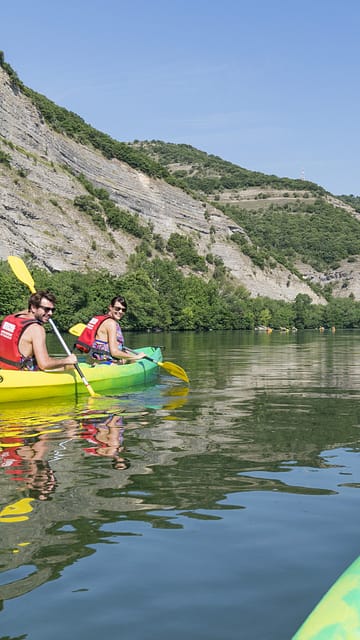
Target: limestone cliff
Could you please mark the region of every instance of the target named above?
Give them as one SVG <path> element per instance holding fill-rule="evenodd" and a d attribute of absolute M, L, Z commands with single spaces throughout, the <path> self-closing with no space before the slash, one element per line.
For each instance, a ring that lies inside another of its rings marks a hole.
<path fill-rule="evenodd" d="M 74 197 L 87 193 L 76 176 L 81 173 L 96 186 L 106 189 L 115 203 L 121 208 L 137 214 L 144 223 L 151 223 L 155 232 L 167 240 L 171 233 L 190 234 L 200 255 L 210 253 L 222 259 L 233 278 L 248 289 L 252 296 L 261 295 L 276 299 L 293 300 L 298 293 L 307 293 L 315 302 L 322 302 L 304 281 L 298 278 L 282 266 L 261 270 L 229 239 L 235 229 L 234 223 L 215 207 L 193 198 L 184 191 L 162 180 L 150 177 L 117 160 L 108 160 L 95 149 L 77 143 L 65 136 L 54 132 L 46 123 L 30 99 L 15 86 L 6 72 L 0 66 L 0 152 L 9 158 L 9 162 L 0 162 L 0 214 L 2 229 L 0 244 L 0 258 L 4 259 L 11 254 L 29 257 L 37 264 L 52 270 L 72 270 L 105 269 L 114 274 L 126 272 L 126 262 L 139 241 L 131 235 L 110 229 L 102 230 L 74 206 Z"/>

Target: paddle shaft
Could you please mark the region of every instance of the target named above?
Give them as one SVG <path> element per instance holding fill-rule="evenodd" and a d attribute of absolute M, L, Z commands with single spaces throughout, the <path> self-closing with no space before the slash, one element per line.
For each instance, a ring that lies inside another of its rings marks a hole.
<path fill-rule="evenodd" d="M 143 358 L 146 359 L 159 366 L 162 366 L 163 364 L 163 363 L 156 360 L 147 355 Z M 130 352 L 128 353 L 136 354 L 137 352 L 125 346 L 124 345 L 124 350 Z"/>
<path fill-rule="evenodd" d="M 137 352 L 129 348 L 124 345 L 123 347 L 124 351 L 126 351 L 135 355 L 136 355 Z M 147 356 L 144 356 L 144 359 L 146 359 L 156 364 L 159 364 L 158 361 L 157 361 L 149 356 L 145 355 Z"/>
<path fill-rule="evenodd" d="M 161 362 L 154 359 L 147 355 L 143 357 L 152 362 L 158 366 L 162 368 L 168 373 L 173 376 L 179 378 L 184 381 L 188 383 L 189 379 L 185 371 L 178 365 L 174 363 L 170 362 Z M 136 352 L 124 346 L 124 350 L 136 354 Z"/>
<path fill-rule="evenodd" d="M 52 319 L 53 318 L 49 318 L 49 323 L 62 346 L 67 354 L 67 355 L 71 355 L 71 352 L 69 348 L 61 335 L 61 334 Z M 87 387 L 91 395 L 95 395 L 90 384 L 87 380 L 79 366 L 78 363 L 75 363 L 74 366 L 86 387 Z"/>

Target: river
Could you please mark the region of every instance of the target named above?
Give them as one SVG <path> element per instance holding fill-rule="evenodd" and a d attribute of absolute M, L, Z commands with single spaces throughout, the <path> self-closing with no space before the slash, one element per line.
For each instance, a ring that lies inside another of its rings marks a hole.
<path fill-rule="evenodd" d="M 127 640 L 243 640 L 290 640 L 297 628 L 334 581 L 360 553 L 360 455 L 359 440 L 360 332 L 330 332 L 264 333 L 234 331 L 201 333 L 127 334 L 130 348 L 158 343 L 164 348 L 164 359 L 181 365 L 190 376 L 190 387 L 161 371 L 155 384 L 117 396 L 2 406 L 0 413 L 0 628 L 3 639 L 62 640 L 65 636 L 95 640 L 121 637 Z M 55 342 L 49 342 L 53 351 L 59 350 Z"/>

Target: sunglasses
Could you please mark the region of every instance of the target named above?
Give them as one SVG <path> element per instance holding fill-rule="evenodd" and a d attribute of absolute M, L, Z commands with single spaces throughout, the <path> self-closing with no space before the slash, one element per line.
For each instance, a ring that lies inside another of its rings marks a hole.
<path fill-rule="evenodd" d="M 46 313 L 53 312 L 54 314 L 55 310 L 55 307 L 50 307 L 42 305 L 38 305 L 38 308 L 40 308 Z"/>
<path fill-rule="evenodd" d="M 123 307 L 115 306 L 113 307 L 114 311 L 119 312 L 125 313 L 126 311 L 127 310 Z"/>

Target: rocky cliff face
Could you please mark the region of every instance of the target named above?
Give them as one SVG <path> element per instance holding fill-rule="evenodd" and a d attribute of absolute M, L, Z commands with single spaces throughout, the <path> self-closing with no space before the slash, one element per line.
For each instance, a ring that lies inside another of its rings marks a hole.
<path fill-rule="evenodd" d="M 218 210 L 159 179 L 151 178 L 121 162 L 104 158 L 98 151 L 79 144 L 51 130 L 28 98 L 15 88 L 6 72 L 0 67 L 0 150 L 10 158 L 10 167 L 0 162 L 0 216 L 2 229 L 0 243 L 0 258 L 5 259 L 11 254 L 29 257 L 37 264 L 52 270 L 85 270 L 103 268 L 114 274 L 126 272 L 126 262 L 138 243 L 137 239 L 125 233 L 99 229 L 89 218 L 74 206 L 74 198 L 87 193 L 75 176 L 81 173 L 96 186 L 106 189 L 118 207 L 138 214 L 141 221 L 153 224 L 154 232 L 166 239 L 175 232 L 191 236 L 200 255 L 210 253 L 221 258 L 234 279 L 247 288 L 252 296 L 261 295 L 276 299 L 293 300 L 298 293 L 306 293 L 316 302 L 322 302 L 307 285 L 280 265 L 270 270 L 261 270 L 229 239 L 235 228 L 234 223 Z"/>

